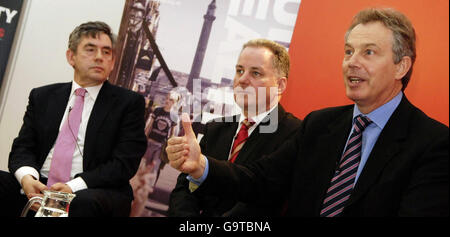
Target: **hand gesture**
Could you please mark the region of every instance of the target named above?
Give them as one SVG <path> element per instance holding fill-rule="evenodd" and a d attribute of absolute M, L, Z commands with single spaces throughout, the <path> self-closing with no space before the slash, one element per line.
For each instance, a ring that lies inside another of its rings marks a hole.
<path fill-rule="evenodd" d="M 181 117 L 182 121 L 182 125 L 186 134 L 182 137 L 173 137 L 168 140 L 168 144 L 166 148 L 167 156 L 168 154 L 169 163 L 172 167 L 184 173 L 190 174 L 194 178 L 200 178 L 203 174 L 205 165 L 205 161 L 201 154 L 201 150 L 194 133 L 192 129 L 191 123 L 188 114 L 183 113 Z"/>
<path fill-rule="evenodd" d="M 36 196 L 42 196 L 42 195 L 41 191 L 49 189 L 47 187 L 47 186 L 42 183 L 41 182 L 30 175 L 27 175 L 23 177 L 21 181 L 22 183 L 22 187 L 27 197 L 30 198 Z"/>
<path fill-rule="evenodd" d="M 58 183 L 53 184 L 50 188 L 50 190 L 54 191 L 70 193 L 74 193 L 73 192 L 69 185 L 66 185 L 68 184 L 58 182 Z"/>
<path fill-rule="evenodd" d="M 38 180 L 36 180 L 33 176 L 29 175 L 25 175 L 22 179 L 21 181 L 22 187 L 28 199 L 37 196 L 43 197 L 42 191 L 47 189 L 49 188 Z M 30 208 L 34 211 L 37 211 L 40 206 L 40 204 L 36 203 Z"/>

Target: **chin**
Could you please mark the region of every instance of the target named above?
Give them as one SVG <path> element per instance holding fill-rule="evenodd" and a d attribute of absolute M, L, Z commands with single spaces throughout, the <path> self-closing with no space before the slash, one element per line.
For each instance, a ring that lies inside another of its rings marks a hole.
<path fill-rule="evenodd" d="M 238 104 L 238 105 L 241 109 L 242 111 L 246 111 L 252 114 L 255 113 L 256 113 L 257 108 L 255 104 Z"/>
<path fill-rule="evenodd" d="M 98 76 L 96 77 L 92 77 L 92 80 L 100 82 L 106 81 L 107 79 L 107 77 L 102 76 Z"/>
<path fill-rule="evenodd" d="M 352 92 L 350 90 L 350 93 L 347 89 L 346 94 L 347 98 L 355 102 L 361 99 L 361 97 L 358 93 Z"/>

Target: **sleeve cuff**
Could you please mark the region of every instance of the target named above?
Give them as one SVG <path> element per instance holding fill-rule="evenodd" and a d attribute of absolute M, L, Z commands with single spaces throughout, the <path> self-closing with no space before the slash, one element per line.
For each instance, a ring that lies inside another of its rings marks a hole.
<path fill-rule="evenodd" d="M 86 189 L 88 188 L 86 183 L 85 182 L 81 177 L 78 177 L 74 179 L 67 182 L 66 183 L 72 190 L 73 194 L 74 193 L 81 190 Z"/>
<path fill-rule="evenodd" d="M 203 155 L 202 156 L 205 160 L 205 169 L 202 176 L 199 179 L 195 179 L 190 175 L 189 174 L 186 178 L 191 182 L 198 186 L 200 186 L 205 180 L 206 179 L 209 172 L 209 163 L 207 158 Z"/>
<path fill-rule="evenodd" d="M 28 166 L 24 166 L 16 170 L 16 171 L 14 174 L 14 175 L 21 186 L 21 181 L 24 176 L 29 175 L 33 176 L 35 179 L 39 180 L 40 176 L 39 177 L 39 173 L 35 168 Z"/>

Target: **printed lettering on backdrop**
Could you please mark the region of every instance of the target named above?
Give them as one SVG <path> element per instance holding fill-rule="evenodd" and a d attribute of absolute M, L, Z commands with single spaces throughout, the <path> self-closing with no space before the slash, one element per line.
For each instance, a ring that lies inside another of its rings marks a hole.
<path fill-rule="evenodd" d="M 10 51 L 13 41 L 20 14 L 22 4 L 23 0 L 4 0 L 0 2 L 0 87 L 2 84 L 3 78 L 7 65 Z"/>
<path fill-rule="evenodd" d="M 179 118 L 182 111 L 189 113 L 194 121 L 193 128 L 200 140 L 204 123 L 216 117 L 236 114 L 240 112 L 233 99 L 233 81 L 237 59 L 243 44 L 251 39 L 262 38 L 273 40 L 283 45 L 288 49 L 301 0 L 127 0 L 125 5 L 118 37 L 116 64 L 109 81 L 114 84 L 133 90 L 143 95 L 146 101 L 146 133 L 148 141 L 147 151 L 143 158 L 149 164 L 153 164 L 154 168 L 148 176 L 152 188 L 141 216 L 167 216 L 169 196 L 176 183 L 179 172 L 168 165 L 163 153 L 168 137 L 174 135 L 179 136 L 184 134 Z"/>

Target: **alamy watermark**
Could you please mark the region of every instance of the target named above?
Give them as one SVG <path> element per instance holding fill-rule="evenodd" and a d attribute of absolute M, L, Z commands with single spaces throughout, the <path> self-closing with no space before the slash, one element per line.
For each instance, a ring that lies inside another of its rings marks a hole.
<path fill-rule="evenodd" d="M 272 133 L 276 131 L 278 127 L 278 87 L 256 87 L 248 86 L 245 88 L 238 86 L 233 88 L 233 93 L 235 102 L 250 118 L 257 115 L 270 111 L 260 123 L 258 127 L 259 133 Z M 185 113 L 189 114 L 191 118 L 191 122 L 201 122 L 201 114 L 205 112 L 209 112 L 213 109 L 215 111 L 221 111 L 223 104 L 215 101 L 209 100 L 206 104 L 202 105 L 202 95 L 201 80 L 193 80 L 193 93 L 191 93 L 184 87 L 177 87 L 172 89 L 169 93 L 169 97 L 175 98 L 176 101 L 171 109 L 170 116 L 173 122 L 177 122 L 181 114 Z M 220 116 L 213 119 L 216 122 L 240 122 L 238 121 L 234 121 L 235 116 Z"/>

